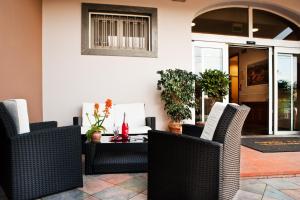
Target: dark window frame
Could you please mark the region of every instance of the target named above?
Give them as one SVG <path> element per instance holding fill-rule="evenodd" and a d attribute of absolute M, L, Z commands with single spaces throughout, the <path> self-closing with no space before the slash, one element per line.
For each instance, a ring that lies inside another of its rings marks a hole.
<path fill-rule="evenodd" d="M 126 6 L 120 5 L 98 4 L 86 3 L 82 3 L 81 30 L 81 55 L 93 55 L 116 56 L 140 57 L 157 57 L 158 46 L 157 31 L 157 8 L 144 7 Z M 151 31 L 150 32 L 150 44 L 151 48 L 147 51 L 143 50 L 119 49 L 95 49 L 89 48 L 89 12 L 100 12 L 98 13 L 104 12 L 113 13 L 128 14 L 149 15 L 151 20 L 150 27 Z"/>

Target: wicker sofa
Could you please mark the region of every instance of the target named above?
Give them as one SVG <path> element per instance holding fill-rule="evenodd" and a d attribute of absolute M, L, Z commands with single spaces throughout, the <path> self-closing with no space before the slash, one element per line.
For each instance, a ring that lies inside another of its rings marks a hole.
<path fill-rule="evenodd" d="M 129 134 L 134 134 L 147 133 L 148 130 L 155 129 L 155 117 L 146 117 L 145 110 L 145 103 L 128 103 L 126 104 L 114 104 L 111 109 L 109 117 L 104 121 L 103 125 L 106 129 L 106 133 L 113 133 L 114 125 L 118 126 L 120 133 L 121 131 L 121 127 L 123 120 L 123 114 L 126 113 L 126 121 L 129 125 Z M 73 122 L 77 125 L 81 125 L 81 134 L 85 134 L 90 128 L 90 121 L 94 124 L 93 112 L 94 114 L 94 103 L 83 103 L 82 108 L 82 116 L 73 118 Z M 105 105 L 104 103 L 100 103 L 100 109 L 103 109 Z M 87 116 L 87 115 L 89 115 L 89 120 Z"/>
<path fill-rule="evenodd" d="M 145 103 L 128 103 L 126 104 L 114 104 L 112 107 L 110 117 L 105 120 L 103 125 L 107 129 L 106 133 L 111 134 L 113 133 L 113 126 L 114 124 L 119 127 L 121 134 L 121 128 L 123 117 L 124 111 L 126 114 L 126 119 L 129 125 L 129 135 L 141 134 L 146 133 L 150 130 L 154 130 L 156 127 L 156 117 L 146 117 L 145 110 Z M 90 124 L 87 118 L 86 114 L 88 114 L 92 123 L 94 122 L 92 117 L 94 109 L 94 103 L 83 103 L 82 108 L 82 113 L 81 117 L 73 117 L 73 125 L 77 125 L 81 126 L 82 149 L 85 154 L 86 131 L 90 128 Z M 104 103 L 100 103 L 100 109 L 104 109 Z"/>
<path fill-rule="evenodd" d="M 80 126 L 74 126 L 57 128 L 57 122 L 43 122 L 30 124 L 30 132 L 21 134 L 18 134 L 18 128 L 12 116 L 3 102 L 0 102 L 0 157 L 1 161 L 0 170 L 0 183 L 8 198 L 14 200 L 22 200 L 33 199 L 59 192 L 78 187 L 82 187 L 83 183 L 81 161 L 81 149 Z"/>
<path fill-rule="evenodd" d="M 239 188 L 240 170 L 240 139 L 242 127 L 250 109 L 246 106 L 241 106 L 227 105 L 217 124 L 212 141 L 199 138 L 204 128 L 193 125 L 183 125 L 183 135 L 176 135 L 171 133 L 159 131 L 149 131 L 148 135 L 149 139 L 148 144 L 148 200 L 172 200 L 176 199 L 195 200 L 231 200 L 235 195 Z"/>

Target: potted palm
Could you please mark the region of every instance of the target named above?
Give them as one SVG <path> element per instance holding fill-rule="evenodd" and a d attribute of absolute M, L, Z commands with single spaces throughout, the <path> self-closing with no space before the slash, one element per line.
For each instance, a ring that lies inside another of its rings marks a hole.
<path fill-rule="evenodd" d="M 190 108 L 193 108 L 195 105 L 194 96 L 196 75 L 191 72 L 187 72 L 186 70 L 174 69 L 168 69 L 164 71 L 163 70 L 156 72 L 160 75 L 160 79 L 157 84 L 157 89 L 161 91 L 161 99 L 164 103 L 164 109 L 170 119 L 170 121 L 168 125 L 171 132 L 176 133 L 181 133 L 181 127 L 183 119 L 192 119 L 192 114 Z"/>
<path fill-rule="evenodd" d="M 94 119 L 94 123 L 92 123 L 89 117 L 89 115 L 90 114 L 86 113 L 87 119 L 88 119 L 91 126 L 91 128 L 87 131 L 86 136 L 88 141 L 99 142 L 100 142 L 101 136 L 103 131 L 104 132 L 106 130 L 103 124 L 106 118 L 108 118 L 110 114 L 110 110 L 112 106 L 112 101 L 111 99 L 107 99 L 105 102 L 105 107 L 100 113 L 100 106 L 97 102 L 96 104 L 95 102 L 93 115 Z"/>

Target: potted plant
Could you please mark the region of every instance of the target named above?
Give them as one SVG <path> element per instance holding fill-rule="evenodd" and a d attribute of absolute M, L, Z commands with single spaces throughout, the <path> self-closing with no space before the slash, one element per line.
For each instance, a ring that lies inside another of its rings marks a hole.
<path fill-rule="evenodd" d="M 199 89 L 205 93 L 209 98 L 210 96 L 210 105 L 213 106 L 216 101 L 222 101 L 228 93 L 229 91 L 229 84 L 230 82 L 229 75 L 219 70 L 214 70 L 208 69 L 210 70 L 205 70 L 205 72 L 201 73 L 200 74 L 197 85 L 199 85 Z"/>
<path fill-rule="evenodd" d="M 161 99 L 164 103 L 164 109 L 171 120 L 169 123 L 169 128 L 171 132 L 176 133 L 181 133 L 182 126 L 182 120 L 187 119 L 192 119 L 192 114 L 190 108 L 195 107 L 194 96 L 196 75 L 191 72 L 187 72 L 186 70 L 174 69 L 168 69 L 164 71 L 162 70 L 157 72 L 160 76 L 160 80 L 158 80 L 157 87 L 158 90 L 161 90 Z"/>
<path fill-rule="evenodd" d="M 112 106 L 112 101 L 111 99 L 107 99 L 105 102 L 105 106 L 104 111 L 103 109 L 100 114 L 100 106 L 98 103 L 95 103 L 93 116 L 95 121 L 96 122 L 92 123 L 87 112 L 86 114 L 88 119 L 91 126 L 91 128 L 87 131 L 86 136 L 88 141 L 99 142 L 100 142 L 102 132 L 103 132 L 106 130 L 103 124 L 106 118 L 108 118 L 110 114 L 110 110 Z"/>

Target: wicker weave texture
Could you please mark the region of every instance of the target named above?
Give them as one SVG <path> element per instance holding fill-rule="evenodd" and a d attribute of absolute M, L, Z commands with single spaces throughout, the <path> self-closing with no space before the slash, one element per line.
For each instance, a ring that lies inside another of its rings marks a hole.
<path fill-rule="evenodd" d="M 48 122 L 43 122 L 31 123 L 30 126 L 30 130 L 32 131 L 44 129 L 55 128 L 57 128 L 57 122 L 55 121 L 46 121 Z"/>
<path fill-rule="evenodd" d="M 199 127 L 191 125 L 183 125 L 183 135 L 175 135 L 170 133 L 158 131 L 149 131 L 149 153 L 148 196 L 150 200 L 175 200 L 179 199 L 192 200 L 228 200 L 233 198 L 239 188 L 240 168 L 240 139 L 242 127 L 250 109 L 245 106 L 237 106 L 227 105 L 219 121 L 212 141 L 203 140 L 199 138 L 203 129 Z"/>
<path fill-rule="evenodd" d="M 145 143 L 98 143 L 86 142 L 86 148 L 85 171 L 86 174 L 98 174 L 111 173 L 146 172 L 148 168 L 148 154 L 147 156 L 148 149 L 148 145 L 145 141 Z"/>
<path fill-rule="evenodd" d="M 1 166 L 0 176 L 1 184 L 8 198 L 14 200 L 22 200 L 33 199 L 55 193 L 82 186 L 83 185 L 81 163 L 81 146 L 80 127 L 76 126 L 56 128 L 47 128 L 50 126 L 56 126 L 56 123 L 45 123 L 45 126 L 41 123 L 35 126 L 35 131 L 23 134 L 17 134 L 9 137 L 8 141 L 4 142 L 3 138 L 6 138 L 7 133 L 13 129 L 10 116 L 5 113 L 5 107 L 0 103 L 1 143 L 0 157 L 3 162 Z"/>
<path fill-rule="evenodd" d="M 246 118 L 250 110 L 250 108 L 246 106 L 227 106 L 224 112 L 216 129 L 216 137 L 214 137 L 214 140 L 223 143 L 223 157 L 220 168 L 220 189 L 219 187 L 220 198 L 218 199 L 227 200 L 231 200 L 239 189 L 240 177 L 240 141 L 242 128 Z"/>
<path fill-rule="evenodd" d="M 213 200 L 218 199 L 218 195 L 219 179 L 218 174 L 219 168 L 219 164 L 222 154 L 222 144 L 211 141 L 207 141 L 199 138 L 184 135 L 178 136 L 171 133 L 156 131 L 149 131 L 148 176 L 148 198 L 151 200 L 178 200 L 182 199 L 189 200 L 200 200 L 198 199 Z"/>

